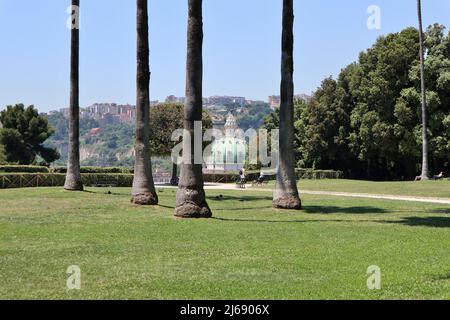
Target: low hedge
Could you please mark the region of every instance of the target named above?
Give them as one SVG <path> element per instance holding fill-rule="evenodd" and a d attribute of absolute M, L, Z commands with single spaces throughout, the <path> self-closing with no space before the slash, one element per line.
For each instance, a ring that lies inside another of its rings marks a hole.
<path fill-rule="evenodd" d="M 134 170 L 133 168 L 123 167 L 100 167 L 88 166 L 84 166 L 80 168 L 80 172 L 88 174 L 88 173 L 92 173 L 115 174 L 131 174 L 135 171 Z M 65 167 L 53 167 L 49 170 L 54 173 L 65 173 L 67 172 L 67 168 Z"/>
<path fill-rule="evenodd" d="M 65 173 L 50 173 L 46 172 L 42 173 L 10 173 L 6 171 L 0 172 L 0 189 L 13 188 L 36 187 L 41 187 L 64 186 L 65 178 Z M 128 187 L 132 187 L 133 179 L 133 174 L 127 173 L 81 173 L 84 186 L 105 186 Z M 342 179 L 345 175 L 340 171 L 326 170 L 296 169 L 297 179 Z M 239 179 L 237 172 L 228 172 L 224 173 L 204 173 L 204 181 L 212 183 L 230 183 L 237 182 Z M 247 173 L 247 181 L 253 181 L 259 178 L 259 172 L 253 172 Z M 269 173 L 265 175 L 267 180 L 275 180 L 277 176 L 273 173 Z M 26 166 L 31 170 L 40 170 L 47 167 L 32 167 Z M 119 169 L 117 168 L 105 168 L 105 171 Z M 5 167 L 18 167 L 16 166 L 2 166 Z M 15 170 L 14 168 L 6 169 L 7 170 Z M 19 166 L 23 171 L 23 166 Z"/>
<path fill-rule="evenodd" d="M 14 174 L 0 174 L 0 189 L 36 187 L 60 187 L 64 186 L 65 180 L 65 174 L 55 173 L 16 173 Z M 86 186 L 104 186 L 127 187 L 131 187 L 133 180 L 133 174 L 81 174 L 83 183 Z"/>
<path fill-rule="evenodd" d="M 0 165 L 0 173 L 59 173 L 64 174 L 68 171 L 66 167 L 53 167 L 49 168 L 44 166 L 18 165 Z M 81 173 L 93 173 L 116 174 L 131 174 L 134 172 L 134 168 L 122 167 L 97 167 L 87 166 L 80 169 Z"/>
<path fill-rule="evenodd" d="M 217 172 L 208 172 L 208 171 L 203 174 L 205 182 L 214 183 L 231 183 L 238 182 L 240 179 L 238 171 Z M 247 181 L 252 181 L 258 179 L 260 175 L 260 171 L 252 170 L 254 171 L 246 171 L 246 175 Z M 266 178 L 269 180 L 275 180 L 275 174 L 266 174 Z"/>
<path fill-rule="evenodd" d="M 50 171 L 48 167 L 43 166 L 39 166 L 19 165 L 0 165 L 0 173 L 49 173 Z"/>
<path fill-rule="evenodd" d="M 342 171 L 326 170 L 301 169 L 296 169 L 297 180 L 298 179 L 342 179 L 344 178 L 344 174 Z"/>
<path fill-rule="evenodd" d="M 345 174 L 341 171 L 327 170 L 299 169 L 296 169 L 296 177 L 298 180 L 305 179 L 343 179 Z M 239 181 L 239 177 L 238 172 L 225 172 L 221 173 L 205 173 L 204 178 L 205 182 L 218 183 L 226 183 L 235 182 Z M 260 175 L 260 171 L 247 171 L 246 174 L 247 181 L 253 181 L 258 179 Z M 273 170 L 265 174 L 265 178 L 270 181 L 271 180 L 276 180 L 276 174 Z"/>

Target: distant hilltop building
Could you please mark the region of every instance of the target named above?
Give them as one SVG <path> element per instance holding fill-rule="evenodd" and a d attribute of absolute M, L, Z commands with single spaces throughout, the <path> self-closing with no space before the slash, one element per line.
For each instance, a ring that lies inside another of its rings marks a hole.
<path fill-rule="evenodd" d="M 237 104 L 242 107 L 244 107 L 246 103 L 246 98 L 244 97 L 230 96 L 210 96 L 212 97 L 205 98 L 203 99 L 206 106 L 215 105 L 222 105 Z"/>
<path fill-rule="evenodd" d="M 278 108 L 280 108 L 281 102 L 281 97 L 278 95 L 272 95 L 274 96 L 269 96 L 268 101 L 269 104 L 272 109 L 274 110 Z M 312 98 L 308 95 L 304 94 L 296 94 L 298 95 L 294 95 L 294 100 L 301 100 L 307 103 Z"/>
<path fill-rule="evenodd" d="M 165 101 L 167 103 L 182 103 L 182 105 L 185 101 L 185 98 L 183 97 L 177 97 L 173 95 L 171 95 L 167 97 Z"/>
<path fill-rule="evenodd" d="M 125 105 L 121 105 L 114 103 L 96 103 L 92 105 L 84 108 L 80 108 L 80 118 L 88 118 L 96 120 L 102 125 L 106 124 L 121 123 L 131 123 L 135 121 L 136 115 L 136 106 L 127 104 Z M 59 110 L 59 112 L 63 114 L 64 117 L 69 118 L 70 116 L 70 108 L 64 108 Z M 151 107 L 159 104 L 159 101 L 150 101 L 150 105 Z M 56 113 L 57 111 L 50 111 L 49 114 Z"/>
<path fill-rule="evenodd" d="M 245 103 L 246 105 L 255 106 L 265 105 L 266 103 L 265 101 L 259 100 L 246 100 Z"/>
<path fill-rule="evenodd" d="M 235 104 L 239 105 L 242 109 L 246 104 L 254 103 L 254 101 L 246 100 L 246 98 L 245 97 L 233 96 L 212 96 L 210 97 L 204 97 L 203 100 L 203 105 L 206 106 L 219 106 Z M 184 103 L 185 101 L 185 97 L 178 97 L 174 95 L 171 95 L 166 97 L 165 102 L 168 103 Z"/>
<path fill-rule="evenodd" d="M 81 110 L 81 117 L 86 118 L 90 118 L 94 119 L 98 121 L 102 124 L 125 123 L 130 123 L 135 121 L 136 113 L 136 107 L 132 105 L 119 105 L 115 103 L 97 103 L 85 108 Z"/>
<path fill-rule="evenodd" d="M 269 104 L 272 110 L 274 110 L 280 107 L 280 96 L 278 96 L 272 95 L 274 96 L 269 96 L 268 101 Z"/>

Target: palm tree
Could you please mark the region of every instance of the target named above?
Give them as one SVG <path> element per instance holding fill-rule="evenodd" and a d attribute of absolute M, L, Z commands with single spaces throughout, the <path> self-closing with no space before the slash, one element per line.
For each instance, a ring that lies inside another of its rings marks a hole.
<path fill-rule="evenodd" d="M 293 55 L 294 37 L 293 33 L 294 17 L 293 0 L 283 0 L 283 20 L 282 43 L 282 61 L 281 72 L 282 76 L 281 85 L 280 127 L 279 152 L 279 161 L 277 177 L 277 185 L 274 194 L 273 207 L 283 209 L 301 209 L 301 202 L 297 187 L 295 171 L 295 160 L 293 144 L 294 138 L 294 104 L 293 97 L 294 93 L 293 74 L 294 68 Z"/>
<path fill-rule="evenodd" d="M 421 0 L 417 0 L 417 7 L 419 27 L 420 56 L 421 87 L 421 94 L 422 116 L 422 143 L 423 141 L 422 150 L 422 165 L 421 180 L 429 180 L 428 157 L 428 146 L 427 123 L 428 123 L 427 116 L 426 86 L 425 83 L 424 48 L 424 37 L 423 32 L 422 19 Z"/>
<path fill-rule="evenodd" d="M 188 40 L 187 55 L 186 78 L 186 96 L 184 118 L 184 125 L 183 150 L 180 179 L 176 200 L 175 216 L 183 218 L 208 218 L 212 216 L 211 211 L 206 201 L 202 168 L 202 163 L 195 163 L 194 150 L 195 139 L 194 136 L 194 126 L 195 121 L 202 121 L 202 90 L 203 68 L 202 52 L 203 38 L 202 5 L 202 0 L 188 0 Z"/>
<path fill-rule="evenodd" d="M 83 186 L 80 171 L 79 137 L 79 23 L 79 12 L 80 0 L 72 0 L 72 7 L 73 17 L 71 31 L 71 54 L 70 87 L 70 109 L 69 132 L 68 161 L 67 166 L 67 170 L 64 188 L 65 190 L 74 191 L 83 191 Z"/>
<path fill-rule="evenodd" d="M 158 204 L 158 197 L 154 185 L 152 174 L 149 139 L 150 99 L 149 94 L 150 72 L 149 62 L 148 19 L 148 0 L 137 0 L 137 94 L 136 111 L 137 109 L 136 123 L 135 160 L 135 167 L 132 191 L 132 202 L 141 205 L 154 205 Z"/>

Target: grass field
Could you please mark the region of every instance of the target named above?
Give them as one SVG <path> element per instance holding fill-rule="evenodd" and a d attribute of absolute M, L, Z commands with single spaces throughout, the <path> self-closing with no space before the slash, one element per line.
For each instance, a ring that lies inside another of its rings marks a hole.
<path fill-rule="evenodd" d="M 208 191 L 208 200 L 214 212 L 214 220 L 177 220 L 173 218 L 175 190 L 158 190 L 162 206 L 150 208 L 129 205 L 129 189 L 111 189 L 112 195 L 107 194 L 107 189 L 90 189 L 83 193 L 68 193 L 58 188 L 0 190 L 0 299 L 7 299 L 126 299 L 412 299 L 450 299 L 450 206 L 379 200 L 354 199 L 322 196 L 303 196 L 305 209 L 300 212 L 272 210 L 270 193 L 254 191 Z M 66 290 L 67 267 L 78 264 L 82 273 L 82 287 L 80 291 Z M 382 290 L 368 291 L 366 269 L 371 265 L 380 266 L 382 274 Z M 320 188 L 334 188 L 338 191 L 366 192 L 361 183 L 355 191 L 352 184 L 340 181 L 335 185 L 319 184 Z M 417 195 L 444 196 L 450 188 L 443 184 L 445 190 L 434 191 L 436 185 L 418 184 L 427 190 L 414 189 Z M 367 192 L 379 192 L 372 185 L 367 182 Z M 409 188 L 399 185 L 398 190 Z"/>
<path fill-rule="evenodd" d="M 356 193 L 362 193 L 383 194 L 409 196 L 418 196 L 435 197 L 450 198 L 450 180 L 414 182 L 379 182 L 350 180 L 327 180 L 300 180 L 299 185 L 300 189 L 315 191 L 347 192 Z M 274 183 L 273 182 L 269 185 L 273 187 Z"/>

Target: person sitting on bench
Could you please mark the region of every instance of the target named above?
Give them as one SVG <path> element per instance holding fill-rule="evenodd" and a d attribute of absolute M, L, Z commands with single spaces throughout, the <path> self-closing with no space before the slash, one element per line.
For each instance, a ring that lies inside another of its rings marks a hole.
<path fill-rule="evenodd" d="M 259 177 L 257 181 L 258 184 L 260 185 L 264 183 L 265 181 L 265 176 L 263 172 L 261 172 Z"/>
<path fill-rule="evenodd" d="M 435 180 L 440 180 L 444 178 L 444 173 L 442 172 L 441 171 L 439 175 L 434 175 L 432 179 Z"/>

